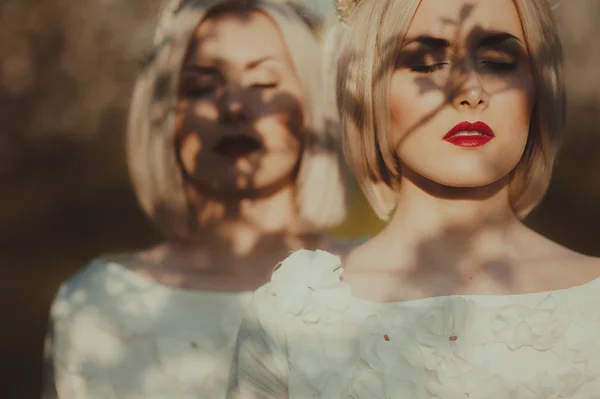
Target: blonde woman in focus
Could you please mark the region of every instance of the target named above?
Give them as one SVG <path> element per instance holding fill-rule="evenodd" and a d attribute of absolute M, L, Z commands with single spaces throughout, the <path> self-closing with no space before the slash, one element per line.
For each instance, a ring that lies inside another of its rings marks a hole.
<path fill-rule="evenodd" d="M 521 221 L 545 195 L 564 125 L 565 99 L 561 47 L 549 3 L 544 0 L 338 0 L 337 5 L 343 20 L 336 87 L 346 157 L 374 210 L 389 223 L 382 232 L 351 252 L 345 260 L 326 251 L 297 251 L 281 263 L 269 282 L 255 293 L 252 310 L 240 328 L 228 398 L 459 399 L 551 398 L 596 399 L 600 391 L 600 260 L 574 252 L 532 231 Z"/>
<path fill-rule="evenodd" d="M 128 131 L 128 162 L 138 198 L 145 212 L 167 238 L 163 244 L 140 252 L 96 259 L 77 275 L 62 284 L 52 306 L 47 354 L 49 367 L 45 379 L 45 395 L 65 399 L 224 398 L 235 336 L 253 290 L 267 281 L 276 262 L 299 248 L 326 248 L 343 256 L 349 244 L 337 241 L 321 232 L 341 222 L 345 214 L 345 196 L 334 120 L 324 104 L 326 94 L 321 79 L 319 46 L 310 13 L 278 1 L 198 1 L 170 2 L 162 12 L 153 49 L 137 81 L 131 107 Z"/>

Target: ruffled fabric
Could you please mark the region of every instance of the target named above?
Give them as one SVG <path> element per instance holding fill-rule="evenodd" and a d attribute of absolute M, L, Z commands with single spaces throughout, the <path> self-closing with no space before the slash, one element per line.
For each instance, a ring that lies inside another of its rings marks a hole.
<path fill-rule="evenodd" d="M 552 295 L 547 295 L 549 296 L 533 308 L 520 305 L 507 306 L 500 310 L 496 316 L 493 327 L 496 339 L 506 343 L 510 349 L 515 350 L 524 346 L 528 346 L 538 350 L 551 350 L 565 333 L 569 324 L 569 317 L 568 313 L 561 314 L 561 310 L 557 301 Z"/>
<path fill-rule="evenodd" d="M 482 365 L 483 350 L 482 346 L 485 342 L 484 332 L 475 327 L 476 316 L 475 305 L 471 302 L 459 297 L 447 299 L 440 307 L 433 307 L 420 316 L 412 329 L 415 340 L 414 344 L 418 345 L 423 354 L 423 364 L 427 370 L 448 375 L 452 377 L 461 376 Z"/>
<path fill-rule="evenodd" d="M 340 258 L 324 251 L 316 251 L 300 250 L 295 252 L 282 262 L 272 276 L 270 287 L 271 294 L 276 297 L 278 306 L 284 313 L 294 317 L 299 316 L 307 323 L 332 322 L 339 319 L 341 314 L 347 309 L 351 293 L 349 287 L 340 281 L 340 277 L 343 271 Z"/>

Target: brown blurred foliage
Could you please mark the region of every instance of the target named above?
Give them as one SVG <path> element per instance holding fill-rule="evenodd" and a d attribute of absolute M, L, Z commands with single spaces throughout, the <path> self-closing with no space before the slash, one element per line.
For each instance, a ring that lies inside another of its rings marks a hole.
<path fill-rule="evenodd" d="M 160 0 L 136 1 L 112 0 L 0 0 L 0 222 L 0 275 L 2 299 L 2 340 L 0 344 L 1 373 L 0 398 L 39 398 L 41 350 L 48 305 L 59 283 L 97 254 L 139 248 L 159 239 L 137 207 L 128 179 L 123 154 L 124 123 L 138 60 L 149 46 Z M 600 2 L 596 0 L 562 0 L 557 8 L 557 17 L 565 45 L 570 106 L 567 137 L 547 199 L 527 222 L 556 241 L 589 254 L 600 255 L 600 77 L 597 70 L 600 60 L 600 26 L 596 22 L 600 17 Z M 358 198 L 353 205 L 351 219 L 337 231 L 350 237 L 374 232 L 383 225 L 374 219 L 363 198 Z"/>

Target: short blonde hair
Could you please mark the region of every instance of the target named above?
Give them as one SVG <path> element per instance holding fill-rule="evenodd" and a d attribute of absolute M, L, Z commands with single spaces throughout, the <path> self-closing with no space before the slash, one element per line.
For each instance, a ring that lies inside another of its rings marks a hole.
<path fill-rule="evenodd" d="M 396 187 L 399 173 L 396 154 L 389 138 L 391 124 L 389 99 L 391 78 L 399 49 L 421 0 L 363 0 L 350 17 L 347 25 L 338 28 L 346 30 L 339 54 L 336 84 L 338 105 L 344 150 L 347 160 L 372 207 L 381 219 L 387 220 L 396 206 L 396 200 L 391 191 Z M 552 10 L 546 0 L 513 0 L 520 17 L 531 59 L 536 98 L 527 145 L 520 161 L 512 172 L 509 190 L 512 209 L 520 217 L 525 217 L 542 199 L 549 185 L 556 153 L 563 134 L 565 117 L 565 88 L 563 74 L 562 48 L 552 16 Z"/>
<path fill-rule="evenodd" d="M 309 25 L 315 23 L 281 1 L 258 0 L 245 2 L 204 0 L 176 0 L 168 2 L 159 19 L 154 42 L 155 51 L 151 54 L 136 82 L 129 116 L 127 138 L 127 157 L 130 173 L 139 202 L 148 216 L 169 237 L 184 240 L 194 235 L 191 207 L 181 169 L 177 161 L 174 140 L 177 94 L 181 66 L 192 35 L 199 23 L 213 12 L 225 12 L 229 9 L 261 10 L 275 22 L 282 34 L 301 85 L 305 104 L 305 144 L 297 177 L 297 204 L 303 225 L 290 227 L 302 231 L 313 231 L 335 226 L 344 219 L 346 212 L 346 196 L 337 113 L 327 108 L 319 43 Z"/>

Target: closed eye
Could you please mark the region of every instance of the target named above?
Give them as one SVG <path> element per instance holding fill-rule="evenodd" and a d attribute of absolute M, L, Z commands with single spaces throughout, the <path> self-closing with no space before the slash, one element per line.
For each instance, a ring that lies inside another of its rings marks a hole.
<path fill-rule="evenodd" d="M 195 87 L 187 88 L 184 92 L 184 96 L 188 98 L 194 98 L 207 96 L 211 94 L 215 91 L 216 87 L 217 86 L 205 86 L 201 87 Z"/>
<path fill-rule="evenodd" d="M 266 82 L 264 83 L 255 83 L 250 86 L 251 88 L 260 89 L 270 89 L 275 88 L 278 86 L 278 82 Z"/>
<path fill-rule="evenodd" d="M 449 63 L 438 63 L 436 64 L 431 65 L 427 65 L 411 66 L 410 68 L 411 72 L 426 74 L 432 73 L 439 70 L 443 69 Z"/>
<path fill-rule="evenodd" d="M 517 66 L 518 66 L 516 62 L 507 62 L 487 61 L 482 61 L 481 63 L 487 68 L 496 71 L 500 72 L 507 71 L 511 71 L 517 68 Z"/>

